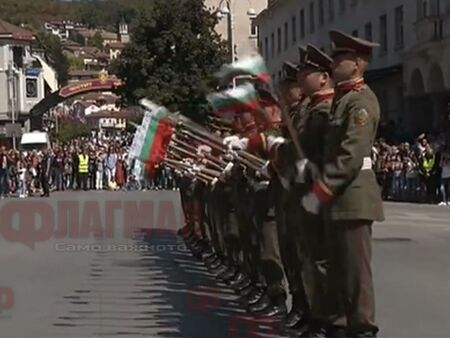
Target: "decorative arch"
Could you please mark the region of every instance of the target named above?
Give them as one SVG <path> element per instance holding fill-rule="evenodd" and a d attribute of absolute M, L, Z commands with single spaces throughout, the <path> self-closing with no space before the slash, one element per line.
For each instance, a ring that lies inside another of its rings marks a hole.
<path fill-rule="evenodd" d="M 44 113 L 61 102 L 78 95 L 90 92 L 113 91 L 122 85 L 122 80 L 117 79 L 100 78 L 102 79 L 95 79 L 71 84 L 56 91 L 47 96 L 35 105 L 30 111 L 31 129 L 40 129 L 42 125 L 42 117 Z"/>
<path fill-rule="evenodd" d="M 412 72 L 409 89 L 410 96 L 419 96 L 425 94 L 425 90 L 423 77 L 421 71 L 417 68 Z"/>
<path fill-rule="evenodd" d="M 444 77 L 443 74 L 442 70 L 438 63 L 436 63 L 431 67 L 427 83 L 427 91 L 430 93 L 442 92 L 445 91 Z"/>

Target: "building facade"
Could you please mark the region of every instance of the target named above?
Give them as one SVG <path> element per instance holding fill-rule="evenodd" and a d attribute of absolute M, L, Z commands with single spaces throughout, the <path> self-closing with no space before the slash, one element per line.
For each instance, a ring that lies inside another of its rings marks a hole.
<path fill-rule="evenodd" d="M 258 49 L 266 60 L 275 82 L 280 79 L 283 60 L 287 60 L 297 62 L 298 58 L 298 46 L 311 43 L 328 52 L 331 46 L 328 33 L 329 29 L 338 29 L 353 35 L 380 43 L 380 47 L 375 50 L 366 79 L 377 94 L 382 111 L 383 122 L 407 127 L 406 133 L 413 134 L 420 130 L 431 131 L 439 126 L 439 122 L 446 113 L 446 107 L 450 85 L 450 78 L 445 76 L 449 69 L 449 45 L 450 31 L 449 0 L 270 0 L 267 8 L 259 14 L 256 20 L 258 27 Z"/>
<path fill-rule="evenodd" d="M 235 54 L 236 58 L 244 56 L 257 51 L 257 27 L 255 22 L 256 16 L 259 13 L 267 7 L 267 0 L 205 0 L 205 5 L 210 11 L 215 12 L 219 11 L 224 8 L 228 8 L 229 12 L 228 14 L 220 14 L 220 19 L 216 29 L 223 39 L 229 42 L 231 41 L 231 36 L 233 36 Z M 230 51 L 232 47 L 230 44 Z"/>
<path fill-rule="evenodd" d="M 79 23 L 75 23 L 71 21 L 51 21 L 49 22 L 45 22 L 44 24 L 44 28 L 47 32 L 56 36 L 61 40 L 64 41 L 68 40 L 72 31 L 77 28 L 81 28 L 85 26 Z"/>
<path fill-rule="evenodd" d="M 35 40 L 35 36 L 30 32 L 22 28 L 0 20 L 0 137 L 5 137 L 8 133 L 7 128 L 4 126 L 12 122 L 19 123 L 23 126 L 28 117 L 29 110 L 45 96 L 45 81 L 42 67 L 37 58 L 33 56 L 32 44 Z"/>
<path fill-rule="evenodd" d="M 437 130 L 444 127 L 449 127 L 449 115 L 448 104 L 450 100 L 450 0 L 416 0 L 416 20 L 413 27 L 415 39 L 412 45 L 403 56 L 403 77 L 405 85 L 405 110 L 409 114 L 405 114 L 405 121 L 414 126 Z"/>

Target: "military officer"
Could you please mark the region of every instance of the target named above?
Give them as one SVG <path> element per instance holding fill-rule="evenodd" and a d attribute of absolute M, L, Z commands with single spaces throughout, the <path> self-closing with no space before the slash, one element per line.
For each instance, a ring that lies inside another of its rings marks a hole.
<path fill-rule="evenodd" d="M 324 306 L 323 297 L 325 281 L 325 277 L 320 266 L 324 258 L 323 247 L 323 215 L 312 215 L 298 207 L 298 201 L 308 190 L 316 173 L 323 166 L 324 142 L 324 137 L 329 118 L 329 114 L 334 94 L 331 72 L 332 59 L 313 45 L 308 45 L 307 50 L 301 50 L 301 58 L 297 78 L 301 84 L 303 93 L 308 99 L 308 103 L 297 124 L 297 137 L 308 160 L 299 158 L 296 150 L 292 142 L 283 143 L 277 150 L 279 166 L 292 166 L 294 170 L 282 170 L 283 173 L 298 172 L 293 183 L 289 176 L 285 180 L 289 182 L 290 189 L 287 194 L 285 225 L 286 235 L 286 240 L 290 242 L 282 251 L 283 261 L 293 298 L 293 305 L 290 313 L 286 320 L 285 327 L 304 332 L 311 320 L 318 316 Z"/>
<path fill-rule="evenodd" d="M 379 187 L 372 169 L 371 150 L 376 134 L 380 117 L 380 109 L 376 96 L 364 82 L 363 75 L 367 68 L 372 51 L 377 44 L 333 30 L 329 32 L 333 45 L 333 61 L 332 70 L 335 83 L 335 93 L 327 135 L 325 142 L 324 163 L 321 175 L 316 179 L 310 192 L 302 198 L 302 206 L 308 211 L 317 215 L 322 207 L 327 218 L 325 226 L 328 264 L 327 275 L 328 327 L 326 333 L 328 337 L 376 337 L 378 328 L 375 322 L 375 311 L 371 264 L 371 235 L 373 222 L 384 220 L 382 201 Z M 314 336 L 310 331 L 309 336 L 323 337 L 325 332 L 317 329 Z"/>

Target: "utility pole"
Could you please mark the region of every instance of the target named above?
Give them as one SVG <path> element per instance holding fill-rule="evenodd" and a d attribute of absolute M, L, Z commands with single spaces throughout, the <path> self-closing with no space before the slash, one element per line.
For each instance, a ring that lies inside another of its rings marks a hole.
<path fill-rule="evenodd" d="M 9 96 L 11 111 L 11 117 L 12 123 L 14 126 L 15 122 L 15 94 L 16 90 L 15 85 L 15 79 L 12 60 L 10 61 L 8 65 L 8 82 Z M 15 132 L 13 132 L 12 137 L 13 145 L 13 149 L 16 150 L 16 137 Z"/>

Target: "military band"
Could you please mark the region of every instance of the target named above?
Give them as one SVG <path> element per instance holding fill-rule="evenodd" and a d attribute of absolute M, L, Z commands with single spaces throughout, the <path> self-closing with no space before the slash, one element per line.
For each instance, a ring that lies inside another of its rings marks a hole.
<path fill-rule="evenodd" d="M 371 235 L 373 222 L 384 220 L 381 196 L 372 168 L 371 153 L 380 117 L 379 101 L 363 79 L 372 51 L 378 44 L 336 31 L 331 31 L 332 53 L 328 55 L 314 45 L 299 48 L 298 63 L 285 62 L 279 87 L 282 106 L 274 104 L 268 91 L 258 88 L 266 119 L 262 122 L 256 114 L 242 113 L 227 127 L 217 118 L 210 127 L 212 134 L 221 136 L 226 152 L 215 152 L 212 148 L 199 150 L 197 163 L 188 163 L 200 169 L 206 158 L 226 166 L 216 178 L 205 172 L 199 176 L 187 169 L 178 169 L 181 199 L 186 225 L 180 232 L 197 258 L 204 261 L 210 272 L 223 281 L 239 295 L 239 302 L 250 314 L 281 319 L 280 336 L 299 337 L 377 337 L 378 328 L 375 319 L 375 302 L 371 265 Z M 286 300 L 290 294 L 292 304 L 288 309 Z"/>

